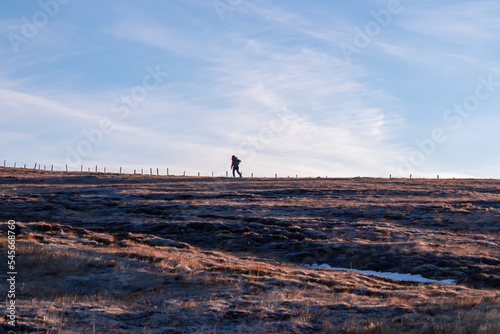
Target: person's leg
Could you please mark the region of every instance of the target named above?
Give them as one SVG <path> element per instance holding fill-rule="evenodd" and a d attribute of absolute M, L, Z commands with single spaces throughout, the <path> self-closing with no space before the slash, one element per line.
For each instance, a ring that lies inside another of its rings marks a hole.
<path fill-rule="evenodd" d="M 232 171 L 233 177 L 235 177 L 235 172 L 236 168 L 234 166 Z"/>

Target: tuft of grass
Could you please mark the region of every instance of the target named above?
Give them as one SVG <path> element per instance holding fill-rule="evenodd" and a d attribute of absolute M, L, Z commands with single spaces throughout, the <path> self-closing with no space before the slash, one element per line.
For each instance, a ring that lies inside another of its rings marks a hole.
<path fill-rule="evenodd" d="M 334 334 L 338 333 L 338 332 L 337 328 L 333 325 L 327 320 L 326 319 L 323 321 L 322 328 L 322 333 L 329 334 Z"/>
<path fill-rule="evenodd" d="M 428 334 L 446 333 L 461 334 L 475 333 L 480 334 L 496 334 L 500 333 L 500 309 L 496 309 L 485 312 L 478 310 L 459 311 L 452 316 L 453 321 L 450 321 L 450 315 L 447 319 L 439 318 L 433 319 L 423 326 L 423 333 Z"/>
<path fill-rule="evenodd" d="M 344 329 L 343 333 L 348 334 L 381 334 L 390 333 L 387 331 L 387 327 L 382 320 L 374 319 L 368 319 L 361 321 L 356 318 L 349 318 L 344 325 Z"/>

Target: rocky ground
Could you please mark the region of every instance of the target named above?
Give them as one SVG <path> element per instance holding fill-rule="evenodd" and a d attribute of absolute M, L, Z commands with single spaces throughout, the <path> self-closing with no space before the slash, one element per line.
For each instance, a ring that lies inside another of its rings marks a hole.
<path fill-rule="evenodd" d="M 20 333 L 382 333 L 500 333 L 500 180 L 450 180 L 352 178 L 346 179 L 249 179 L 177 177 L 91 173 L 55 173 L 22 169 L 0 168 L 0 212 L 2 224 L 2 255 L 7 263 L 6 221 L 17 221 L 17 297 Z M 356 269 L 418 274 L 434 280 L 454 279 L 455 285 L 419 283 L 337 270 L 315 269 L 306 266 L 315 263 Z M 4 318 L 0 331 L 10 329 Z M 7 296 L 6 288 L 2 285 L 1 296 Z"/>

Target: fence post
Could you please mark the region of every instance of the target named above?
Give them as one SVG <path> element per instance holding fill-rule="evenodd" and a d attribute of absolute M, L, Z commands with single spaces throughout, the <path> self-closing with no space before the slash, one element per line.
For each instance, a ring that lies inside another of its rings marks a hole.
<path fill-rule="evenodd" d="M 226 177 L 228 177 L 228 171 L 226 171 Z"/>
<path fill-rule="evenodd" d="M 275 173 L 275 177 L 277 180 L 278 175 L 277 177 L 277 173 Z"/>
<path fill-rule="evenodd" d="M 412 174 L 410 174 L 410 179 L 412 179 Z"/>
<path fill-rule="evenodd" d="M 120 167 L 120 172 L 119 172 L 121 175 L 122 171 L 122 167 Z"/>
<path fill-rule="evenodd" d="M 4 163 L 3 167 L 6 167 L 6 160 L 4 160 Z"/>
<path fill-rule="evenodd" d="M 14 168 L 16 168 L 16 161 L 14 164 Z"/>
<path fill-rule="evenodd" d="M 51 166 L 51 171 L 53 171 L 53 163 Z"/>
<path fill-rule="evenodd" d="M 159 168 L 157 168 L 157 176 L 159 176 Z"/>
<path fill-rule="evenodd" d="M 152 175 L 152 168 L 150 168 L 150 175 Z"/>
<path fill-rule="evenodd" d="M 26 169 L 26 164 L 24 164 L 24 169 Z"/>
<path fill-rule="evenodd" d="M 254 176 L 253 175 L 253 171 L 251 174 L 252 179 Z"/>
<path fill-rule="evenodd" d="M 134 176 L 136 173 L 136 169 L 134 169 Z"/>
<path fill-rule="evenodd" d="M 83 172 L 83 165 L 81 165 L 81 172 Z"/>
<path fill-rule="evenodd" d="M 200 172 L 198 172 L 198 178 L 200 176 Z"/>
<path fill-rule="evenodd" d="M 66 165 L 66 172 L 68 172 L 68 165 Z"/>
<path fill-rule="evenodd" d="M 437 175 L 437 179 L 439 180 L 439 175 Z"/>
<path fill-rule="evenodd" d="M 183 176 L 185 176 L 185 170 L 183 173 Z"/>
<path fill-rule="evenodd" d="M 104 167 L 104 173 L 106 173 L 106 167 Z"/>
<path fill-rule="evenodd" d="M 167 168 L 167 176 L 169 176 L 169 168 Z"/>

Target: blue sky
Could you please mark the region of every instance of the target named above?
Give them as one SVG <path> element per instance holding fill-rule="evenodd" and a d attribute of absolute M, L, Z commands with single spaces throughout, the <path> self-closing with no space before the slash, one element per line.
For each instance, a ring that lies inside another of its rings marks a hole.
<path fill-rule="evenodd" d="M 0 111 L 3 129 L 0 145 L 0 160 L 7 160 L 7 166 L 39 163 L 62 170 L 67 163 L 73 171 L 98 165 L 108 170 L 160 168 L 175 173 L 224 174 L 229 168 L 231 154 L 240 156 L 243 175 L 280 176 L 407 176 L 411 173 L 416 177 L 500 177 L 499 115 L 500 97 L 500 4 L 496 1 L 413 1 L 408 0 L 318 1 L 225 0 L 113 1 L 42 0 L 38 1 L 4 1 L 0 6 Z"/>

